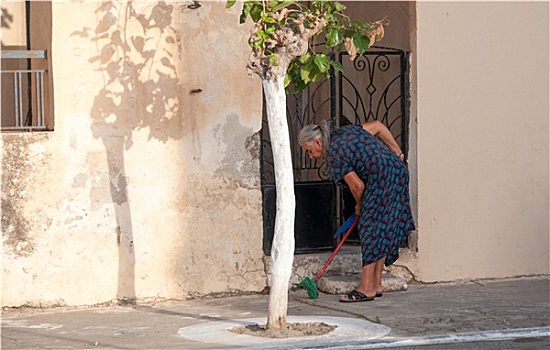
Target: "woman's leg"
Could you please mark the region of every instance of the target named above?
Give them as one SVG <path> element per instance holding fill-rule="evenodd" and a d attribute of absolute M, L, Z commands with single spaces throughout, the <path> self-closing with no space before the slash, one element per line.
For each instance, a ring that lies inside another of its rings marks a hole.
<path fill-rule="evenodd" d="M 375 265 L 375 275 L 374 290 L 375 288 L 377 294 L 379 294 L 383 293 L 382 278 L 382 274 L 384 270 L 384 265 L 386 258 L 387 257 L 384 257 L 376 262 Z"/>
<path fill-rule="evenodd" d="M 368 296 L 372 296 L 378 293 L 383 292 L 382 281 L 382 274 L 384 270 L 384 263 L 386 258 L 384 257 L 376 262 L 363 267 L 361 281 L 359 286 L 357 289 L 362 292 Z"/>
<path fill-rule="evenodd" d="M 361 280 L 360 285 L 355 289 L 362 293 L 366 296 L 370 298 L 375 296 L 377 291 L 374 287 L 376 282 L 376 266 L 377 262 L 363 266 Z M 344 295 L 340 300 L 349 300 L 348 295 Z"/>
<path fill-rule="evenodd" d="M 375 296 L 376 292 L 377 292 L 376 287 L 376 282 L 377 278 L 376 269 L 378 262 L 365 265 L 362 269 L 362 273 L 360 285 L 357 289 L 369 297 Z"/>

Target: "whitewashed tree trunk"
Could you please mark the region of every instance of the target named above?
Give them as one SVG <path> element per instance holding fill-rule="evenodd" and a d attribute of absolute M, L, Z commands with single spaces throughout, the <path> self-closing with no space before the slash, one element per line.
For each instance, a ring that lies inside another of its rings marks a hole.
<path fill-rule="evenodd" d="M 267 115 L 273 154 L 276 188 L 276 215 L 273 242 L 271 252 L 271 283 L 267 327 L 271 329 L 282 329 L 286 327 L 287 314 L 289 281 L 291 275 L 295 248 L 294 231 L 295 204 L 293 170 L 292 164 L 289 131 L 286 114 L 286 96 L 283 83 L 284 75 L 272 79 L 262 79 L 266 103 Z"/>
<path fill-rule="evenodd" d="M 344 38 L 346 49 L 356 53 L 369 47 L 384 36 L 384 27 L 390 23 L 386 19 L 369 24 L 371 28 L 365 33 L 366 26 L 356 24 L 361 22 L 347 20 L 337 24 L 327 19 L 336 15 L 344 17 L 342 6 L 320 6 L 325 10 L 313 12 L 314 5 L 307 9 L 297 5 L 292 1 L 278 2 L 263 0 L 249 2 L 242 8 L 241 19 L 251 18 L 255 22 L 249 41 L 252 49 L 247 66 L 249 74 L 255 73 L 261 77 L 265 95 L 268 121 L 272 146 L 277 195 L 276 202 L 277 207 L 274 234 L 271 253 L 271 284 L 267 328 L 272 329 L 281 329 L 286 327 L 288 299 L 288 290 L 294 255 L 294 227 L 295 205 L 293 173 L 289 132 L 286 116 L 286 96 L 284 86 L 284 79 L 290 64 L 294 65 L 292 72 L 299 72 L 301 78 L 305 72 L 308 78 L 300 83 L 310 84 L 310 78 L 316 81 L 329 71 L 331 61 L 330 57 L 315 54 L 309 44 L 312 37 L 323 32 L 329 24 L 332 46 L 341 44 Z M 309 61 L 313 56 L 303 56 L 310 51 L 315 55 L 313 62 L 319 71 L 311 76 L 311 60 L 308 64 L 298 65 L 293 59 L 300 56 Z M 235 1 L 227 1 L 227 7 L 232 7 Z"/>

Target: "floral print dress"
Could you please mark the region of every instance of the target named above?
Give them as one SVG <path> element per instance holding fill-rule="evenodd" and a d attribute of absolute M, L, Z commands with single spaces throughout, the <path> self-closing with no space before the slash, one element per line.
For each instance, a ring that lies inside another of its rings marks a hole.
<path fill-rule="evenodd" d="M 346 174 L 354 171 L 365 184 L 361 205 L 361 215 L 358 225 L 358 230 L 361 243 L 363 266 L 376 262 L 386 256 L 385 265 L 389 266 L 399 258 L 399 246 L 415 228 L 410 206 L 409 191 L 409 174 L 405 164 L 399 157 L 377 138 L 364 129 L 361 125 L 348 125 L 334 131 L 331 135 L 330 144 L 326 153 L 327 166 L 332 178 L 340 187 L 344 188 L 348 186 L 343 179 Z"/>

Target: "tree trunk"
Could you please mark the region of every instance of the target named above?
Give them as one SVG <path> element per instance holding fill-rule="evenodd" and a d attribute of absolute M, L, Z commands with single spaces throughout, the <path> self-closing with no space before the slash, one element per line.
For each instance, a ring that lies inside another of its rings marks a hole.
<path fill-rule="evenodd" d="M 267 115 L 273 154 L 276 188 L 276 215 L 273 242 L 271 252 L 271 283 L 267 327 L 271 329 L 282 329 L 286 327 L 289 283 L 292 270 L 295 243 L 294 232 L 295 202 L 293 172 L 289 132 L 286 114 L 286 96 L 283 83 L 285 75 L 272 79 L 262 79 L 266 103 Z"/>

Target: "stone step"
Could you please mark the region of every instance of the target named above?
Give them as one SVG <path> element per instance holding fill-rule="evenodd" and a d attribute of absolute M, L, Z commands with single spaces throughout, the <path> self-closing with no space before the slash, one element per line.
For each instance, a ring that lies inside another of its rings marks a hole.
<path fill-rule="evenodd" d="M 328 294 L 346 294 L 350 292 L 358 286 L 361 278 L 361 273 L 356 274 L 334 275 L 323 276 L 318 282 L 318 290 Z M 385 271 L 382 275 L 382 279 L 383 289 L 386 294 L 386 292 L 407 291 L 408 286 L 404 278 L 390 274 Z"/>
<path fill-rule="evenodd" d="M 303 278 L 308 277 L 312 278 L 316 276 L 328 260 L 332 252 L 327 252 L 296 255 L 294 259 L 293 270 L 293 274 L 291 278 L 291 283 L 299 283 Z M 344 246 L 333 259 L 323 275 L 342 275 L 348 273 L 360 273 L 361 269 L 361 254 L 359 246 Z"/>
<path fill-rule="evenodd" d="M 359 283 L 361 275 L 361 253 L 359 245 L 344 245 L 334 258 L 321 278 L 318 282 L 318 289 L 323 292 L 331 294 L 342 294 L 347 293 L 356 288 Z M 322 252 L 318 253 L 295 255 L 290 283 L 291 286 L 299 283 L 306 277 L 313 279 L 327 262 L 332 252 Z M 397 276 L 385 271 L 383 275 L 383 283 L 384 291 L 386 292 L 407 290 L 407 276 Z M 271 261 L 270 257 L 266 256 L 265 261 L 268 277 L 268 285 L 271 285 L 270 267 Z"/>

